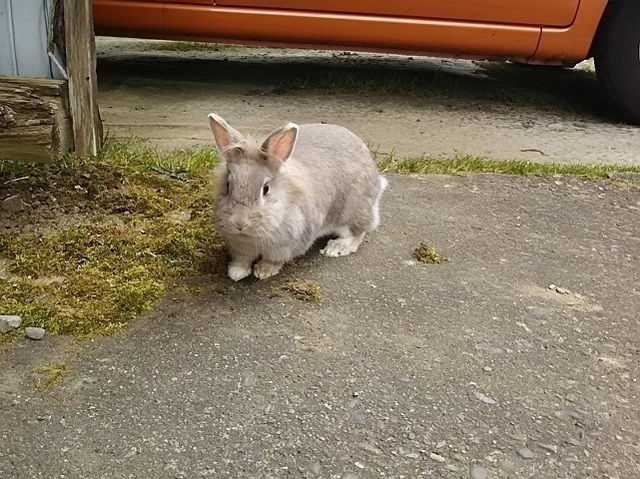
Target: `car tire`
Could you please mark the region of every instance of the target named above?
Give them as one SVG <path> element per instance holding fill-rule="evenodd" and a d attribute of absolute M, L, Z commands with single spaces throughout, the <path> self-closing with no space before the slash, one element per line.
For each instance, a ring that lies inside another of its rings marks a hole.
<path fill-rule="evenodd" d="M 611 0 L 599 29 L 594 51 L 594 56 L 597 76 L 617 109 L 627 121 L 640 125 L 640 0 Z"/>

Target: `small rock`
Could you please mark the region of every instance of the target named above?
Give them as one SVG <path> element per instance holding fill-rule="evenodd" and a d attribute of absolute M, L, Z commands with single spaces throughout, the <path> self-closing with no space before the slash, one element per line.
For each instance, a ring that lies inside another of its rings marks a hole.
<path fill-rule="evenodd" d="M 435 461 L 440 462 L 445 462 L 445 458 L 442 456 L 441 456 L 438 454 L 431 452 L 429 455 L 430 458 Z"/>
<path fill-rule="evenodd" d="M 513 474 L 516 470 L 516 467 L 514 463 L 508 460 L 504 460 L 499 463 L 499 468 L 503 471 L 509 474 Z"/>
<path fill-rule="evenodd" d="M 28 327 L 26 328 L 25 329 L 25 335 L 29 338 L 35 340 L 41 340 L 44 336 L 46 331 L 42 328 L 36 327 Z"/>
<path fill-rule="evenodd" d="M 556 289 L 556 285 L 554 284 L 550 284 L 548 288 L 551 290 L 555 290 Z"/>
<path fill-rule="evenodd" d="M 8 315 L 0 315 L 0 333 L 7 333 L 18 328 L 22 321 L 20 316 Z"/>
<path fill-rule="evenodd" d="M 557 453 L 558 452 L 558 448 L 557 446 L 552 444 L 538 443 L 538 446 L 541 448 L 553 453 Z"/>
<path fill-rule="evenodd" d="M 1 205 L 2 209 L 10 213 L 16 213 L 25 210 L 25 204 L 19 196 L 20 195 L 12 195 L 2 201 Z"/>
<path fill-rule="evenodd" d="M 363 464 L 359 462 L 355 462 L 355 466 L 359 468 L 359 469 L 363 469 L 365 468 L 364 464 Z"/>
<path fill-rule="evenodd" d="M 494 404 L 498 403 L 495 400 L 488 396 L 480 392 L 475 392 L 474 394 L 477 399 L 487 404 Z"/>
<path fill-rule="evenodd" d="M 249 459 L 253 462 L 260 462 L 264 460 L 265 456 L 261 451 L 257 450 L 253 450 L 249 455 Z"/>
<path fill-rule="evenodd" d="M 566 400 L 570 402 L 576 402 L 577 400 L 577 396 L 571 393 L 568 393 L 565 397 Z"/>
<path fill-rule="evenodd" d="M 491 372 L 493 369 L 489 366 L 484 366 L 483 369 L 486 372 Z"/>
<path fill-rule="evenodd" d="M 448 470 L 454 472 L 459 472 L 461 468 L 453 464 L 448 464 L 444 467 Z"/>
<path fill-rule="evenodd" d="M 505 434 L 510 438 L 523 444 L 527 443 L 527 436 L 522 434 L 509 432 Z"/>
<path fill-rule="evenodd" d="M 534 317 L 540 319 L 545 318 L 551 315 L 551 311 L 548 309 L 537 307 L 529 310 L 529 314 Z"/>
<path fill-rule="evenodd" d="M 536 456 L 535 455 L 530 449 L 526 448 L 521 448 L 516 451 L 519 456 L 525 459 L 532 459 Z"/>
<path fill-rule="evenodd" d="M 364 417 L 360 414 L 357 413 L 353 415 L 353 419 L 354 423 L 361 425 L 365 425 L 366 423 Z"/>
<path fill-rule="evenodd" d="M 559 132 L 563 132 L 568 130 L 568 128 L 566 125 L 559 123 L 552 123 L 547 126 L 547 129 L 552 131 Z"/>
<path fill-rule="evenodd" d="M 470 470 L 470 475 L 471 479 L 487 479 L 488 477 L 488 470 L 481 466 L 475 466 Z"/>
<path fill-rule="evenodd" d="M 558 287 L 557 286 L 556 291 L 557 293 L 562 294 L 569 294 L 570 292 L 569 290 L 564 288 Z"/>

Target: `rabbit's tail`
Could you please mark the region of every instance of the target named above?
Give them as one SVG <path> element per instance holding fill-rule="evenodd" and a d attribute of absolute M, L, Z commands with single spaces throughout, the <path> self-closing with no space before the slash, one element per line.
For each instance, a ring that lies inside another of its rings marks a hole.
<path fill-rule="evenodd" d="M 375 230 L 379 225 L 380 221 L 379 210 L 379 206 L 382 195 L 384 191 L 388 185 L 388 180 L 383 176 L 379 174 L 378 181 L 377 190 L 372 209 L 372 216 L 371 223 L 369 231 Z"/>

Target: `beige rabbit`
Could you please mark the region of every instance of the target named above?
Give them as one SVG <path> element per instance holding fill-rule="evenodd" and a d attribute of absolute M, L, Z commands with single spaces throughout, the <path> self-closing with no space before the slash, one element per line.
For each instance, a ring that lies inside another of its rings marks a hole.
<path fill-rule="evenodd" d="M 283 264 L 304 253 L 321 237 L 334 236 L 320 252 L 326 256 L 338 257 L 356 252 L 366 233 L 375 230 L 379 223 L 379 202 L 388 181 L 379 173 L 366 144 L 354 134 L 341 126 L 322 124 L 297 125 L 289 123 L 276 130 L 262 141 L 244 137 L 213 112 L 208 118 L 222 159 L 215 172 L 215 215 L 217 228 L 227 242 L 232 258 L 228 268 L 229 277 L 237 282 L 253 273 L 259 280 L 278 274 Z"/>

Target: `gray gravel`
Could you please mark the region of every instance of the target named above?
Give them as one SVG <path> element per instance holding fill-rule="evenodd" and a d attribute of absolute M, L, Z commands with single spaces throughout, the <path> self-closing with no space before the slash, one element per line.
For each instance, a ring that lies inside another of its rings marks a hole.
<path fill-rule="evenodd" d="M 382 226 L 355 255 L 329 260 L 315 251 L 270 281 L 233 283 L 220 272 L 202 280 L 203 295 L 178 301 L 169 299 L 115 336 L 76 343 L 49 334 L 46 341 L 19 340 L 0 359 L 0 477 L 12 479 L 213 478 L 469 478 L 474 466 L 485 468 L 490 479 L 640 478 L 640 418 L 638 414 L 640 262 L 639 193 L 610 183 L 540 177 L 479 176 L 459 177 L 389 177 L 391 183 L 382 205 Z M 269 298 L 270 290 L 290 276 L 313 280 L 321 286 L 325 299 L 316 305 L 289 298 Z M 50 391 L 36 392 L 34 368 L 66 363 L 68 372 Z M 413 260 L 412 252 L 424 240 L 452 262 L 426 266 Z M 553 282 L 572 292 L 562 295 L 547 288 Z M 516 451 L 527 447 L 535 456 L 525 461 Z M 498 402 L 488 405 L 474 395 L 477 391 Z M 557 453 L 541 445 L 557 446 Z"/>

